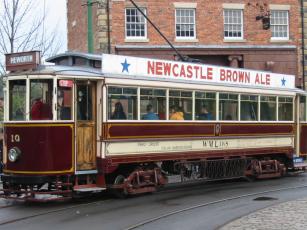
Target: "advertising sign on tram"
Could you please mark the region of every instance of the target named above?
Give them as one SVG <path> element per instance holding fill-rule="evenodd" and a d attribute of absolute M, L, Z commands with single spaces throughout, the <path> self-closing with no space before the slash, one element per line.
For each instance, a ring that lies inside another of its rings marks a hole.
<path fill-rule="evenodd" d="M 295 88 L 295 76 L 254 70 L 243 69 L 201 64 L 200 64 L 154 59 L 131 57 L 127 56 L 104 54 L 102 56 L 102 71 L 104 74 L 121 75 L 145 78 L 151 80 L 169 80 L 204 83 L 219 83 L 237 85 L 270 88 L 280 88 L 291 89 Z"/>

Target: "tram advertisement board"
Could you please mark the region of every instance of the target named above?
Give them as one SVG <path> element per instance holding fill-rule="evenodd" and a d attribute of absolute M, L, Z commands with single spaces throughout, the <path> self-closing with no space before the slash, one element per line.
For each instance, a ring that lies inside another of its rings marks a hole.
<path fill-rule="evenodd" d="M 163 80 L 191 82 L 204 83 L 219 83 L 235 85 L 250 86 L 269 88 L 278 88 L 291 89 L 295 88 L 295 76 L 293 75 L 282 74 L 253 70 L 218 66 L 174 61 L 166 60 L 142 58 L 107 54 L 102 54 L 102 71 L 104 74 L 115 75 L 122 75 L 136 78 L 138 77 L 150 80 Z"/>

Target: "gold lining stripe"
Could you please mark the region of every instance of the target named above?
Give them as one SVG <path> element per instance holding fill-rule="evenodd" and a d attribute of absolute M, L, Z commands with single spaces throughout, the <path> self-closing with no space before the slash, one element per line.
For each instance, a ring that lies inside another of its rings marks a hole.
<path fill-rule="evenodd" d="M 23 171 L 7 170 L 3 170 L 4 173 L 9 173 L 24 174 L 56 174 L 63 173 L 74 172 L 73 167 L 72 168 L 68 170 L 58 171 Z"/>
<path fill-rule="evenodd" d="M 63 126 L 63 127 L 67 126 L 73 128 L 74 125 L 72 124 L 53 124 L 49 123 L 51 124 L 4 124 L 4 127 L 48 127 L 46 126 L 54 127 L 58 127 Z"/>
<path fill-rule="evenodd" d="M 128 139 L 129 138 L 147 138 L 164 137 L 194 137 L 213 136 L 216 134 L 212 133 L 214 134 L 190 134 L 174 135 L 158 135 L 144 136 L 146 135 L 142 136 L 119 136 L 113 137 L 109 136 L 108 135 L 109 139 L 126 138 Z"/>

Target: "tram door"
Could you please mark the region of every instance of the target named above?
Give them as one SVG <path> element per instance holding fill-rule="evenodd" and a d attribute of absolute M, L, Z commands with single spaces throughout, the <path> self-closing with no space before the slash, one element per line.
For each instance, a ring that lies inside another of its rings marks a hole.
<path fill-rule="evenodd" d="M 86 170 L 96 170 L 96 82 L 90 81 L 85 82 L 81 81 L 76 83 L 76 114 L 76 136 L 77 144 L 76 142 L 77 154 L 76 159 L 77 167 L 77 171 Z"/>

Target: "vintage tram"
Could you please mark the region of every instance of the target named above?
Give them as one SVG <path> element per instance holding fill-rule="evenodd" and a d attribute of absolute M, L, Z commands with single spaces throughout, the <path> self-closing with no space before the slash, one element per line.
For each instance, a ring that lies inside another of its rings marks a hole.
<path fill-rule="evenodd" d="M 98 192 L 108 189 L 121 196 L 155 191 L 159 187 L 173 181 L 206 180 L 213 180 L 244 177 L 251 178 L 265 178 L 280 177 L 290 170 L 305 166 L 303 159 L 307 153 L 306 92 L 295 88 L 295 77 L 291 75 L 190 63 L 105 54 L 101 55 L 68 52 L 48 59 L 56 65 L 40 65 L 38 52 L 7 55 L 7 65 L 9 72 L 4 81 L 5 110 L 4 119 L 4 169 L 1 178 L 3 182 L 1 197 L 34 201 L 71 198 L 75 195 L 91 192 Z"/>

